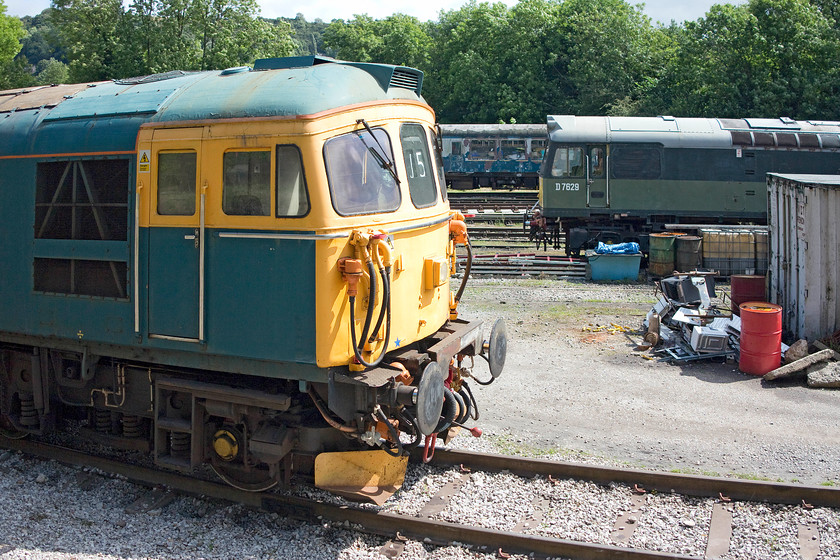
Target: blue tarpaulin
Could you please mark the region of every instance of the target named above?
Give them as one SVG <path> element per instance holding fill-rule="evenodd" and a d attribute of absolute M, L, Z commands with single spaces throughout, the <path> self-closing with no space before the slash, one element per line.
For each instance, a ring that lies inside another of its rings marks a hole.
<path fill-rule="evenodd" d="M 610 245 L 599 241 L 596 251 L 597 254 L 636 254 L 640 252 L 639 244 L 635 242 L 630 242 Z"/>

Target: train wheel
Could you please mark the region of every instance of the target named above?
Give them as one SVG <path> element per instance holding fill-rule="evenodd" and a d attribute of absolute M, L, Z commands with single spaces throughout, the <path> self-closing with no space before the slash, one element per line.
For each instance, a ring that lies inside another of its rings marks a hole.
<path fill-rule="evenodd" d="M 278 485 L 280 481 L 280 477 L 281 469 L 277 466 L 262 465 L 246 469 L 243 465 L 232 464 L 226 465 L 214 464 L 212 467 L 215 473 L 226 483 L 231 486 L 240 490 L 251 492 L 261 492 L 266 491 Z"/>
<path fill-rule="evenodd" d="M 11 422 L 4 416 L 0 416 L 0 436 L 1 436 L 7 439 L 22 439 L 30 435 L 26 432 L 21 431 L 15 428 Z"/>

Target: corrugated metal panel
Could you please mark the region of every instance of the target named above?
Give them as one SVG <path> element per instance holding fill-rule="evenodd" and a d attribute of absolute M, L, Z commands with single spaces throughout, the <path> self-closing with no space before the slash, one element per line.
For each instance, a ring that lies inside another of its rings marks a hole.
<path fill-rule="evenodd" d="M 840 316 L 840 254 L 837 249 L 840 244 L 840 176 L 768 174 L 770 244 L 770 300 L 783 308 L 783 329 L 794 337 L 812 341 L 838 331 Z"/>
<path fill-rule="evenodd" d="M 88 84 L 71 84 L 67 85 L 46 86 L 8 91 L 0 93 L 0 112 L 5 112 L 34 109 L 45 107 L 53 107 L 64 101 L 67 97 L 75 95 L 79 92 L 88 88 Z"/>
<path fill-rule="evenodd" d="M 74 97 L 65 101 L 55 108 L 44 120 L 50 121 L 68 119 L 125 115 L 152 114 L 156 113 L 168 98 L 183 85 L 182 80 L 167 80 L 166 82 L 128 86 L 111 82 L 103 84 L 81 91 Z"/>

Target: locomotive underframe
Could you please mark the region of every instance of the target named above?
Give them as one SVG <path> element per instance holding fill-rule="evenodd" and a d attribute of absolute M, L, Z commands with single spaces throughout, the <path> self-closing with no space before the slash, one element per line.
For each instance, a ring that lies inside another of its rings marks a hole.
<path fill-rule="evenodd" d="M 6 436 L 43 435 L 62 428 L 65 421 L 77 421 L 79 435 L 113 448 L 151 452 L 157 465 L 188 473 L 202 464 L 209 464 L 226 480 L 244 488 L 258 488 L 270 481 L 287 480 L 294 473 L 311 475 L 317 453 L 369 449 L 387 443 L 388 433 L 379 431 L 373 413 L 378 406 L 396 424 L 399 410 L 416 403 L 417 388 L 395 380 L 401 370 L 409 373 L 417 385 L 428 365 L 434 362 L 446 373 L 452 360 L 482 353 L 482 323 L 455 320 L 447 323 L 435 335 L 388 355 L 386 364 L 400 364 L 404 370 L 389 366 L 355 373 L 346 368 L 313 369 L 305 378 L 299 373 L 306 367 L 293 364 L 274 364 L 274 378 L 138 361 L 136 349 L 50 340 L 12 342 L 14 335 L 4 336 L 0 347 L 0 426 Z M 237 373 L 252 365 L 239 360 Z M 328 411 L 319 410 L 318 401 L 326 404 Z"/>

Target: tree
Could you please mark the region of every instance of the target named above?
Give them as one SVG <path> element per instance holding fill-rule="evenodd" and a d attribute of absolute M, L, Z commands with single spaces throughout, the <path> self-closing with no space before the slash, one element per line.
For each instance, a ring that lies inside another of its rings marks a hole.
<path fill-rule="evenodd" d="M 53 58 L 39 61 L 36 66 L 36 75 L 35 79 L 38 84 L 44 85 L 68 83 L 69 79 L 69 71 L 67 65 Z"/>
<path fill-rule="evenodd" d="M 703 19 L 688 23 L 675 57 L 668 65 L 663 85 L 671 102 L 672 113 L 700 116 L 737 117 L 749 116 L 809 118 L 826 119 L 840 116 L 835 100 L 838 89 L 838 63 L 840 59 L 840 42 L 830 20 L 821 11 L 804 0 L 752 0 L 747 4 L 738 6 L 714 5 Z"/>
<path fill-rule="evenodd" d="M 120 0 L 53 0 L 51 18 L 66 49 L 69 65 L 70 79 L 77 82 L 102 80 L 118 76 L 115 68 L 120 46 L 117 30 L 124 13 Z"/>
<path fill-rule="evenodd" d="M 335 51 L 337 58 L 364 62 L 376 62 L 415 67 L 421 69 L 428 67 L 430 49 L 432 40 L 427 31 L 427 26 L 423 24 L 415 17 L 397 13 L 382 20 L 376 20 L 365 14 L 356 16 L 349 23 L 339 19 L 331 22 L 324 32 L 324 44 Z"/>
<path fill-rule="evenodd" d="M 0 64 L 9 64 L 21 49 L 20 40 L 24 35 L 23 27 L 19 19 L 11 16 L 6 15 L 7 8 L 4 1 L 0 0 Z"/>

